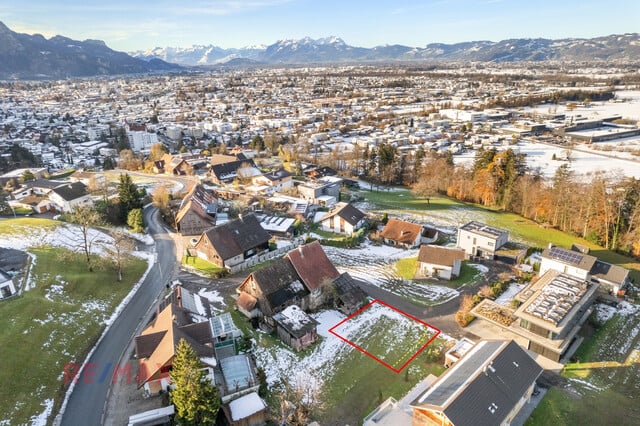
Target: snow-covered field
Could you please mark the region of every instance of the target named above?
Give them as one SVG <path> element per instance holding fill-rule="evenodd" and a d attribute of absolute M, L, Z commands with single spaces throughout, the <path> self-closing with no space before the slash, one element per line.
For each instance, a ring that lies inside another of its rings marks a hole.
<path fill-rule="evenodd" d="M 376 246 L 367 242 L 358 248 L 346 249 L 331 247 L 323 247 L 328 257 L 340 272 L 347 272 L 353 277 L 377 286 L 400 296 L 428 305 L 443 303 L 458 296 L 459 291 L 443 286 L 424 283 L 399 277 L 395 269 L 394 265 L 399 259 L 417 257 L 418 249 L 405 250 L 387 246 Z"/>
<path fill-rule="evenodd" d="M 137 290 L 153 262 L 153 253 L 141 252 L 134 251 L 129 254 L 148 260 L 148 267 L 142 278 L 126 296 L 113 312 L 106 300 L 94 300 L 83 303 L 78 309 L 72 308 L 67 312 L 43 312 L 32 319 L 32 324 L 21 332 L 26 335 L 36 328 L 47 327 L 52 330 L 47 340 L 42 343 L 42 348 L 48 352 L 58 354 L 61 364 L 64 360 L 75 359 L 76 355 L 68 352 L 70 344 L 67 340 L 70 336 L 65 331 L 72 327 L 75 335 L 82 336 L 86 334 L 87 320 L 91 318 L 108 327 L 117 317 Z M 31 249 L 45 246 L 65 248 L 77 252 L 82 250 L 82 233 L 79 227 L 71 224 L 60 224 L 59 226 L 43 228 L 25 227 L 17 232 L 0 236 L 0 247 L 22 250 L 27 252 Z M 41 274 L 35 278 L 32 271 L 27 279 L 26 291 L 34 288 L 40 282 L 47 286 L 44 297 L 52 302 L 74 304 L 64 288 L 69 284 L 58 275 Z M 36 426 L 45 425 L 53 407 L 53 392 L 41 386 L 31 397 L 42 399 L 43 412 L 30 418 L 30 424 Z M 90 228 L 87 239 L 91 242 L 91 253 L 104 254 L 115 244 L 113 238 L 107 234 Z M 150 245 L 153 241 L 150 237 L 130 233 L 131 237 Z M 63 371 L 63 365 L 51 365 L 51 368 Z M 10 420 L 0 419 L 0 425 L 11 424 Z M 30 254 L 33 262 L 37 262 L 37 258 Z M 73 383 L 67 394 L 71 392 Z"/>

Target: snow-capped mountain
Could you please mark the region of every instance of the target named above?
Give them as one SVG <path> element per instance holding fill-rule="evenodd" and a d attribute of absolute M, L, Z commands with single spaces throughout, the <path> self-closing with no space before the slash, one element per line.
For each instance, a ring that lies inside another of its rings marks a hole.
<path fill-rule="evenodd" d="M 268 46 L 261 45 L 237 49 L 225 49 L 214 45 L 200 46 L 193 46 L 189 48 L 157 48 L 143 52 L 133 52 L 133 56 L 145 59 L 157 58 L 182 65 L 206 65 L 221 64 L 233 60 L 246 59 L 250 63 L 265 63 L 278 64 L 367 62 L 412 61 L 485 61 L 498 62 L 564 60 L 621 60 L 634 61 L 640 57 L 640 36 L 636 33 L 631 34 L 613 35 L 589 39 L 510 39 L 497 42 L 489 41 L 475 41 L 452 44 L 434 43 L 421 47 L 412 47 L 400 45 L 387 45 L 370 48 L 356 47 L 349 45 L 339 37 L 333 36 L 316 39 L 309 38 L 280 40 Z"/>

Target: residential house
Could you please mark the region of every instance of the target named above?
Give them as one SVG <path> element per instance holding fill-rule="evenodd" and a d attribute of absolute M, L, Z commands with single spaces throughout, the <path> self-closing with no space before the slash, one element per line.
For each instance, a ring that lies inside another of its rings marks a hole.
<path fill-rule="evenodd" d="M 81 182 L 88 187 L 95 188 L 99 188 L 104 186 L 106 182 L 105 174 L 99 173 L 90 172 L 79 170 L 69 176 L 69 180 L 72 182 Z"/>
<path fill-rule="evenodd" d="M 87 192 L 87 186 L 80 182 L 73 182 L 56 187 L 50 192 L 49 197 L 52 204 L 52 207 L 61 212 L 68 213 L 72 212 L 75 208 L 83 206 L 93 206 L 93 199 Z"/>
<path fill-rule="evenodd" d="M 199 235 L 216 225 L 218 201 L 214 195 L 200 184 L 196 184 L 184 198 L 181 203 L 176 218 L 176 227 L 182 236 Z"/>
<path fill-rule="evenodd" d="M 364 226 L 366 222 L 365 214 L 354 206 L 348 203 L 338 203 L 335 207 L 320 219 L 321 229 L 325 231 L 333 232 L 343 234 L 349 236 L 353 235 L 356 231 Z"/>
<path fill-rule="evenodd" d="M 0 269 L 0 299 L 11 297 L 17 293 L 16 287 L 11 276 L 4 271 Z"/>
<path fill-rule="evenodd" d="M 249 318 L 263 317 L 269 325 L 273 326 L 272 316 L 290 306 L 294 304 L 299 305 L 304 309 L 308 309 L 308 296 L 311 292 L 304 285 L 288 258 L 281 258 L 251 273 L 237 289 L 238 295 L 237 304 L 240 311 Z"/>
<path fill-rule="evenodd" d="M 293 188 L 293 183 L 292 176 L 288 171 L 281 169 L 253 177 L 252 182 L 253 186 L 262 186 L 266 187 L 265 192 L 271 194 L 271 193 L 285 191 Z"/>
<path fill-rule="evenodd" d="M 276 325 L 276 332 L 280 339 L 286 344 L 298 351 L 303 350 L 317 340 L 317 328 L 318 322 L 305 313 L 301 308 L 296 305 L 291 305 L 272 317 Z"/>
<path fill-rule="evenodd" d="M 135 337 L 135 356 L 138 360 L 139 366 L 138 377 L 138 387 L 144 387 L 145 394 L 154 394 L 162 391 L 166 391 L 171 383 L 170 373 L 177 346 L 181 339 L 186 340 L 200 357 L 213 358 L 214 352 L 210 326 L 208 321 L 192 323 L 187 311 L 174 303 L 169 303 L 158 314 L 151 324 L 146 327 L 140 335 Z"/>
<path fill-rule="evenodd" d="M 389 245 L 406 248 L 414 248 L 424 244 L 430 244 L 436 241 L 438 237 L 437 230 L 415 223 L 392 218 L 389 220 L 380 234 L 384 242 Z"/>
<path fill-rule="evenodd" d="M 418 259 L 417 277 L 425 277 L 440 278 L 448 280 L 456 278 L 460 275 L 462 260 L 466 258 L 464 250 L 455 248 L 450 248 L 432 245 L 422 245 L 419 250 Z"/>
<path fill-rule="evenodd" d="M 235 156 L 225 155 L 212 155 L 211 159 L 209 176 L 214 183 L 220 185 L 230 183 L 239 178 L 251 180 L 251 178 L 262 174 L 257 168 L 253 160 L 246 158 L 242 153 Z"/>
<path fill-rule="evenodd" d="M 487 323 L 500 333 L 511 333 L 520 345 L 557 363 L 563 358 L 574 341 L 582 326 L 592 312 L 599 284 L 553 270 L 548 270 L 544 275 L 521 290 L 514 298 L 521 304 L 516 309 L 500 305 L 490 300 L 486 299 L 472 309 L 471 313 L 476 316 L 477 327 Z"/>
<path fill-rule="evenodd" d="M 413 425 L 443 425 L 447 426 L 462 425 L 484 426 L 509 425 L 524 406 L 529 402 L 534 390 L 536 381 L 543 370 L 515 341 L 496 340 L 482 340 L 469 350 L 460 360 L 442 374 L 433 385 L 411 403 L 413 410 Z"/>
<path fill-rule="evenodd" d="M 604 262 L 588 254 L 588 248 L 581 251 L 564 249 L 550 244 L 541 254 L 540 271 L 540 276 L 549 270 L 554 270 L 568 274 L 584 280 L 600 284 L 600 291 L 615 295 L 624 291 L 629 282 L 629 271 L 622 267 Z"/>
<path fill-rule="evenodd" d="M 261 426 L 267 423 L 267 406 L 264 400 L 255 392 L 250 393 L 232 401 L 227 404 L 222 405 L 222 410 L 226 418 L 227 422 L 230 426 Z"/>
<path fill-rule="evenodd" d="M 331 300 L 347 311 L 351 311 L 361 304 L 365 296 L 348 274 L 341 275 L 329 260 L 318 241 L 291 250 L 285 257 L 251 273 L 237 289 L 239 296 L 237 300 L 238 309 L 249 318 L 261 317 L 265 323 L 271 327 L 275 327 L 273 316 L 290 306 L 297 305 L 304 311 L 316 309 Z"/>
<path fill-rule="evenodd" d="M 457 247 L 462 248 L 469 257 L 480 257 L 489 259 L 493 259 L 498 249 L 508 242 L 509 236 L 508 231 L 477 222 L 471 221 L 458 229 L 457 243 Z"/>
<path fill-rule="evenodd" d="M 212 228 L 203 233 L 194 247 L 198 256 L 222 268 L 230 268 L 240 264 L 252 256 L 269 249 L 269 241 L 271 237 L 260 225 L 260 223 L 254 214 L 248 214 Z"/>
<path fill-rule="evenodd" d="M 328 207 L 332 206 L 339 198 L 340 189 L 340 185 L 332 182 L 306 182 L 297 186 L 299 196 L 315 204 Z"/>
<path fill-rule="evenodd" d="M 154 169 L 153 169 L 155 173 L 162 173 L 170 175 L 179 176 L 190 174 L 191 167 L 185 159 L 179 156 L 174 156 L 168 153 L 165 153 L 160 160 L 154 161 Z"/>

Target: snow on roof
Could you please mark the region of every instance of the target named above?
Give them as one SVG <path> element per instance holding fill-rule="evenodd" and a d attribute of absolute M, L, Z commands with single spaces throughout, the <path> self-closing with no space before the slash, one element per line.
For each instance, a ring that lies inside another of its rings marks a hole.
<path fill-rule="evenodd" d="M 293 330 L 299 330 L 303 328 L 307 325 L 311 323 L 317 323 L 309 316 L 296 305 L 291 305 L 279 313 L 274 316 L 274 319 L 285 324 Z"/>
<path fill-rule="evenodd" d="M 256 392 L 251 393 L 230 402 L 229 407 L 233 421 L 239 421 L 257 413 L 265 409 L 267 404 L 260 398 Z"/>

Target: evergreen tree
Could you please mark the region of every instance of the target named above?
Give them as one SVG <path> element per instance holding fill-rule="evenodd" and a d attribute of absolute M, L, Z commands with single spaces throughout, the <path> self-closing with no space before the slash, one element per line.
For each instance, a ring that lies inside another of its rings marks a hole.
<path fill-rule="evenodd" d="M 211 425 L 215 423 L 220 406 L 217 390 L 210 381 L 208 381 L 200 367 L 200 361 L 192 347 L 182 338 L 178 344 L 170 375 L 175 387 L 171 392 L 171 400 L 176 410 L 175 420 L 177 424 L 185 426 L 198 425 Z"/>
<path fill-rule="evenodd" d="M 144 229 L 144 217 L 141 208 L 137 208 L 132 210 L 128 213 L 127 220 L 127 225 L 131 228 L 133 232 L 141 233 Z"/>
<path fill-rule="evenodd" d="M 118 185 L 118 190 L 120 207 L 121 217 L 124 223 L 127 219 L 130 211 L 141 207 L 141 203 L 138 197 L 138 193 L 137 186 L 133 183 L 129 174 L 120 174 L 120 181 Z"/>

